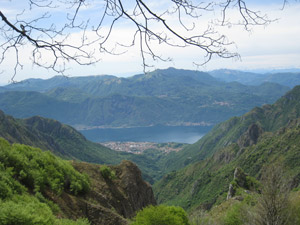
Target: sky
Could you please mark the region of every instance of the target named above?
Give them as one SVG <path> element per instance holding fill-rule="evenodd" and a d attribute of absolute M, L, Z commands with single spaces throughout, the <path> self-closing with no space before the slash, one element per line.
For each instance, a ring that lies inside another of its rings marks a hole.
<path fill-rule="evenodd" d="M 223 68 L 243 70 L 300 68 L 300 3 L 292 1 L 282 10 L 282 0 L 274 0 L 256 1 L 254 0 L 249 2 L 249 7 L 267 14 L 270 19 L 278 19 L 267 26 L 261 26 L 253 27 L 250 32 L 244 30 L 242 26 L 227 26 L 223 27 L 219 26 L 216 28 L 221 34 L 225 34 L 229 40 L 235 43 L 228 48 L 233 52 L 240 53 L 240 58 L 226 59 L 221 59 L 217 57 L 213 57 L 208 63 L 200 67 L 195 66 L 194 62 L 200 63 L 204 61 L 204 53 L 195 48 L 173 48 L 166 46 L 154 44 L 153 49 L 160 55 L 167 57 L 172 57 L 172 62 L 148 62 L 154 66 L 148 70 L 161 69 L 172 67 L 186 69 L 206 71 Z M 107 74 L 121 76 L 128 76 L 143 72 L 142 61 L 138 47 L 136 46 L 127 50 L 126 48 L 126 53 L 119 55 L 112 55 L 105 53 L 95 53 L 101 60 L 94 65 L 84 66 L 77 65 L 71 62 L 67 64 L 68 69 L 65 75 L 74 76 L 82 76 Z M 23 68 L 18 70 L 14 80 L 19 81 L 30 78 L 39 78 L 46 79 L 58 74 L 56 72 L 38 67 L 32 64 L 30 60 L 32 53 L 32 48 L 29 46 L 25 46 L 20 49 Z M 27 21 L 32 20 L 42 13 L 40 9 L 33 8 L 29 10 L 27 1 L 12 0 L 0 0 L 0 9 L 9 19 L 14 20 L 16 15 L 26 9 L 20 18 Z M 128 21 L 120 21 L 116 26 L 106 47 L 113 48 L 115 41 L 122 41 L 128 44 L 132 41 L 133 28 Z M 4 61 L 0 66 L 0 84 L 5 84 L 10 82 L 13 75 L 13 67 L 15 62 L 15 58 L 13 52 L 7 55 Z M 99 0 L 90 0 L 88 5 L 80 11 L 79 18 L 89 18 L 93 23 L 93 19 L 99 19 L 99 12 L 103 7 L 103 1 Z M 216 11 L 205 14 L 196 22 L 196 28 L 201 30 L 206 28 L 213 18 L 220 18 L 220 12 Z M 52 22 L 58 26 L 67 13 L 72 13 L 72 9 L 66 8 L 63 10 L 59 8 L 55 8 L 51 10 Z M 150 1 L 150 7 L 155 10 L 159 11 L 168 5 L 168 0 Z M 70 36 L 68 40 L 74 43 L 80 39 L 82 32 L 74 31 Z M 239 20 L 238 15 L 233 11 L 227 15 L 233 21 Z M 176 18 L 168 17 L 169 21 L 176 28 Z M 43 57 L 45 63 L 52 58 L 46 54 Z M 186 18 L 183 18 L 189 26 L 193 23 Z M 47 25 L 48 21 L 45 21 L 40 23 L 40 25 Z M 103 32 L 107 31 L 107 27 L 104 26 Z M 0 43 L 4 41 L 0 35 Z M 118 49 L 119 52 L 125 51 L 124 49 Z M 130 8 L 130 1 L 126 7 Z M 105 21 L 105 25 L 111 21 Z M 92 33 L 90 38 L 94 38 Z M 3 20 L 0 24 L 2 26 Z"/>

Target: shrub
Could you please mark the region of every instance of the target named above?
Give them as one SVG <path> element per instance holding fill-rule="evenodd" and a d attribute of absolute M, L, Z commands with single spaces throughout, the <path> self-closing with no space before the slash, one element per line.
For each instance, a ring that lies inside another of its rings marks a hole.
<path fill-rule="evenodd" d="M 161 205 L 157 206 L 148 206 L 138 213 L 134 219 L 134 222 L 130 225 L 188 225 L 190 224 L 186 213 L 181 207 L 173 206 L 168 206 Z"/>
<path fill-rule="evenodd" d="M 2 181 L 6 179 L 6 182 L 1 185 L 0 194 L 2 198 L 10 194 L 5 186 L 15 187 L 16 191 L 20 191 L 21 188 L 16 186 L 12 180 L 7 180 L 8 175 L 10 174 L 28 188 L 35 192 L 42 192 L 47 187 L 56 193 L 60 194 L 64 189 L 68 189 L 75 194 L 89 191 L 89 182 L 88 177 L 76 171 L 70 163 L 55 156 L 50 151 L 43 151 L 39 149 L 24 145 L 18 144 L 9 145 L 7 142 L 2 139 L 0 141 L 0 161 L 2 162 L 0 166 L 0 176 Z"/>
<path fill-rule="evenodd" d="M 80 219 L 75 221 L 68 219 L 57 219 L 53 214 L 51 210 L 47 204 L 43 203 L 37 198 L 33 196 L 25 195 L 15 195 L 12 199 L 4 201 L 0 200 L 0 224 L 3 225 L 21 224 L 24 225 L 88 225 L 90 224 L 87 219 Z"/>
<path fill-rule="evenodd" d="M 225 216 L 224 219 L 224 225 L 242 225 L 243 223 L 242 215 L 241 210 L 241 202 L 240 204 L 236 204 L 232 206 Z"/>
<path fill-rule="evenodd" d="M 105 165 L 102 165 L 100 168 L 101 175 L 102 175 L 104 179 L 115 179 L 116 177 L 115 171 L 112 171 L 111 168 Z"/>
<path fill-rule="evenodd" d="M 60 219 L 56 221 L 55 225 L 90 225 L 89 221 L 86 219 L 79 219 L 75 221 L 68 219 Z"/>
<path fill-rule="evenodd" d="M 55 218 L 50 208 L 46 204 L 42 203 L 37 199 L 33 197 L 26 195 L 16 195 L 13 199 L 5 201 L 0 201 L 0 224 L 5 225 L 16 224 L 31 225 L 36 224 L 43 225 L 54 224 Z"/>

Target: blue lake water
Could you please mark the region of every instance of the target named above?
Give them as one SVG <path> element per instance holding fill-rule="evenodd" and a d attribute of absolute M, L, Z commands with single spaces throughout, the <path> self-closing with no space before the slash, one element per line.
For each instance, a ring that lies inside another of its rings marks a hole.
<path fill-rule="evenodd" d="M 146 127 L 124 128 L 100 128 L 80 131 L 86 138 L 94 142 L 101 142 L 116 141 L 125 142 L 129 141 L 138 142 L 148 142 L 163 143 L 170 142 L 187 143 L 191 144 L 196 142 L 213 127 L 193 126 L 153 126 L 151 127 Z"/>

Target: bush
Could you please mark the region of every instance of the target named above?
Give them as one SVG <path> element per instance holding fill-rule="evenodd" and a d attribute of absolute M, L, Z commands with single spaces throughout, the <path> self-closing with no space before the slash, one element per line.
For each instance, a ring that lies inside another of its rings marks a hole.
<path fill-rule="evenodd" d="M 0 224 L 5 225 L 18 224 L 27 225 L 31 225 L 36 224 L 43 225 L 54 224 L 55 218 L 50 208 L 46 204 L 42 203 L 37 199 L 33 197 L 25 195 L 16 195 L 13 199 L 5 201 L 0 201 Z"/>
<path fill-rule="evenodd" d="M 104 179 L 114 179 L 116 178 L 115 171 L 112 171 L 111 168 L 105 165 L 102 165 L 100 168 L 101 175 L 102 175 Z"/>
<path fill-rule="evenodd" d="M 242 216 L 241 209 L 242 204 L 240 203 L 232 206 L 227 213 L 224 218 L 224 225 L 241 225 L 243 224 L 243 220 Z"/>
<path fill-rule="evenodd" d="M 4 201 L 0 200 L 0 224 L 3 225 L 21 224 L 24 225 L 89 225 L 88 220 L 84 219 L 80 219 L 76 221 L 71 220 L 67 219 L 57 219 L 53 214 L 51 210 L 48 205 L 39 201 L 36 197 L 27 195 L 15 195 L 12 199 Z"/>
<path fill-rule="evenodd" d="M 0 161 L 2 162 L 0 166 L 1 178 L 7 180 L 7 176 L 10 174 L 28 188 L 35 192 L 43 192 L 45 188 L 49 188 L 59 195 L 64 189 L 68 189 L 75 194 L 89 191 L 89 182 L 88 177 L 76 171 L 70 163 L 55 156 L 50 151 L 43 151 L 39 149 L 24 145 L 18 144 L 9 145 L 5 140 L 1 139 L 0 142 Z M 1 185 L 0 192 L 0 197 L 4 198 L 5 195 L 10 195 L 5 186 L 15 187 L 16 191 L 21 191 L 21 188 L 16 186 L 12 180 L 9 180 Z"/>
<path fill-rule="evenodd" d="M 134 222 L 130 225 L 188 225 L 190 224 L 186 213 L 181 207 L 160 205 L 158 206 L 148 206 L 138 213 L 134 219 Z"/>
<path fill-rule="evenodd" d="M 60 219 L 56 221 L 55 225 L 90 225 L 90 224 L 87 219 L 79 219 L 75 221 L 68 219 Z"/>
<path fill-rule="evenodd" d="M 25 192 L 26 190 L 26 188 L 13 178 L 14 173 L 12 172 L 12 168 L 5 169 L 2 163 L 0 163 L 0 199 L 3 199 L 10 198 L 15 194 L 20 194 Z"/>
<path fill-rule="evenodd" d="M 42 192 L 45 188 L 50 189 L 58 194 L 64 189 L 72 191 L 73 193 L 86 192 L 89 188 L 89 181 L 87 177 L 74 169 L 70 163 L 59 158 L 48 152 L 44 152 L 39 149 L 23 145 L 17 144 L 11 145 L 0 137 L 0 225 L 7 225 L 19 224 L 26 225 L 89 225 L 88 221 L 84 219 L 74 221 L 66 219 L 58 219 L 53 215 L 60 211 L 59 207 L 54 203 L 43 196 Z"/>

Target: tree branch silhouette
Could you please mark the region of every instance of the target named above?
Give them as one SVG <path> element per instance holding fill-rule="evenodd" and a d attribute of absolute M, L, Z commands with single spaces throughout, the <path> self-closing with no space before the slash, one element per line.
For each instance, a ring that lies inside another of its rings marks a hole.
<path fill-rule="evenodd" d="M 193 47 L 205 54 L 205 58 L 194 63 L 201 66 L 211 60 L 213 56 L 224 58 L 240 57 L 238 53 L 229 51 L 227 47 L 234 43 L 227 40 L 226 36 L 217 32 L 214 26 L 242 25 L 248 31 L 254 26 L 264 26 L 273 21 L 260 12 L 252 10 L 247 5 L 245 0 L 224 0 L 216 3 L 212 1 L 207 3 L 190 0 L 167 0 L 165 8 L 156 9 L 150 1 L 144 0 L 127 1 L 123 0 L 98 0 L 94 1 L 86 0 L 27 0 L 28 8 L 19 10 L 22 12 L 14 17 L 6 15 L 5 10 L 0 10 L 1 23 L 0 30 L 0 65 L 13 54 L 15 58 L 15 64 L 13 69 L 12 82 L 23 65 L 23 47 L 30 48 L 32 53 L 30 59 L 32 64 L 64 75 L 71 61 L 81 65 L 93 65 L 102 59 L 102 54 L 106 53 L 117 55 L 126 53 L 128 48 L 138 46 L 144 71 L 153 66 L 151 61 L 169 61 L 173 59 L 169 56 L 162 56 L 153 46 L 167 46 L 178 48 Z M 136 28 L 129 43 L 122 42 L 122 37 L 114 43 L 113 48 L 110 42 L 113 31 L 117 31 L 117 26 L 123 23 L 130 24 Z M 198 30 L 198 23 L 203 16 L 212 12 L 220 12 L 221 17 L 213 23 L 202 25 L 203 30 Z M 229 10 L 236 10 L 241 19 L 235 23 L 229 20 Z M 56 25 L 54 17 L 56 12 L 65 12 L 65 16 Z M 28 21 L 28 15 L 38 9 L 44 13 Z M 90 16 L 84 12 L 90 8 L 95 9 L 96 13 Z M 74 41 L 74 33 L 81 35 L 80 41 Z"/>

